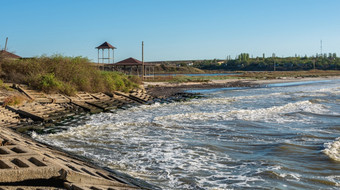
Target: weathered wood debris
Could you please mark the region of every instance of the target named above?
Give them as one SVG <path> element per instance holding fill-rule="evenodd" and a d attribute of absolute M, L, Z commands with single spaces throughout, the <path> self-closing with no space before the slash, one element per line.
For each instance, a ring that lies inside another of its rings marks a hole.
<path fill-rule="evenodd" d="M 67 118 L 84 113 L 114 112 L 117 109 L 124 109 L 135 105 L 148 104 L 153 101 L 153 97 L 146 94 L 145 90 L 141 89 L 137 89 L 133 90 L 128 93 L 119 92 L 109 93 L 94 93 L 80 92 L 73 96 L 67 96 L 60 94 L 47 94 L 31 89 L 27 86 L 23 85 L 13 85 L 13 89 L 17 90 L 22 95 L 30 99 L 25 104 L 19 105 L 2 105 L 5 98 L 0 94 L 0 119 L 0 126 L 9 127 L 18 131 L 22 131 L 36 129 L 40 129 L 49 124 L 64 120 Z"/>

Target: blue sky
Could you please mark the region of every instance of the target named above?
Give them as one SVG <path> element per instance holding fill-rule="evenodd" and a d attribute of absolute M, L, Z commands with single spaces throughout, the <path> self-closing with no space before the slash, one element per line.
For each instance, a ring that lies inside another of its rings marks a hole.
<path fill-rule="evenodd" d="M 229 54 L 233 57 L 244 52 L 254 56 L 270 56 L 274 52 L 277 56 L 312 55 L 320 52 L 320 40 L 323 40 L 323 52 L 334 52 L 340 55 L 340 0 L 334 0 L 119 0 L 0 0 L 0 49 L 4 48 L 5 40 L 9 36 L 8 50 L 24 57 L 59 54 L 67 56 L 84 56 L 96 61 L 97 53 L 95 47 L 106 41 L 117 47 L 115 51 L 115 62 L 130 57 L 141 59 L 141 41 L 145 43 L 145 61 L 226 58 Z"/>

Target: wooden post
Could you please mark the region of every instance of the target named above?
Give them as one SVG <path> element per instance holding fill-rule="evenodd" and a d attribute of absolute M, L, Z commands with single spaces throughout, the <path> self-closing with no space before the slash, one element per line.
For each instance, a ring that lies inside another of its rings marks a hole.
<path fill-rule="evenodd" d="M 102 49 L 102 63 L 104 63 L 104 49 Z"/>
<path fill-rule="evenodd" d="M 144 80 L 144 43 L 142 40 L 142 80 Z"/>
<path fill-rule="evenodd" d="M 113 53 L 112 51 L 112 63 L 114 63 L 114 49 L 112 49 Z"/>
<path fill-rule="evenodd" d="M 4 50 L 7 51 L 7 47 L 8 37 L 6 37 L 6 41 Z"/>
<path fill-rule="evenodd" d="M 98 67 L 99 65 L 99 48 L 98 50 Z"/>
<path fill-rule="evenodd" d="M 275 56 L 273 52 L 272 58 L 273 58 L 274 65 L 273 63 L 274 71 L 276 71 L 276 69 Z"/>

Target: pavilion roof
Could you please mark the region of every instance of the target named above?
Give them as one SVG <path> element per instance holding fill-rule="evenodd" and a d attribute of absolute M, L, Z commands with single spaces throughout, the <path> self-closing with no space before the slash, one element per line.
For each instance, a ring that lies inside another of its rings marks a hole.
<path fill-rule="evenodd" d="M 120 66 L 135 66 L 142 65 L 142 61 L 140 61 L 134 58 L 130 57 L 130 58 L 125 59 L 116 63 L 115 64 L 115 65 Z M 144 61 L 144 65 L 150 65 L 149 63 L 145 63 Z"/>
<path fill-rule="evenodd" d="M 107 42 L 104 42 L 104 43 L 97 47 L 95 48 L 98 49 L 118 49 Z"/>
<path fill-rule="evenodd" d="M 21 58 L 21 57 L 13 53 L 9 52 L 5 50 L 1 50 L 0 53 L 0 57 L 2 57 L 6 59 L 17 59 Z"/>

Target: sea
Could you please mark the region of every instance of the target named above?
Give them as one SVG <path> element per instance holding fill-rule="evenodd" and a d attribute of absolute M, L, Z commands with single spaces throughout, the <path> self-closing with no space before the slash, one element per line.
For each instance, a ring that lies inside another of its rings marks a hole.
<path fill-rule="evenodd" d="M 162 189 L 209 189 L 213 190 L 226 189 L 340 189 L 340 79 L 335 79 L 326 80 L 269 84 L 255 88 L 228 88 L 189 90 L 189 92 L 201 93 L 204 97 L 184 102 L 158 103 L 129 108 L 112 113 L 102 113 L 86 116 L 86 123 L 70 127 L 58 133 L 41 135 L 33 133 L 33 137 L 38 140 L 88 158 L 98 164 L 146 181 Z"/>

